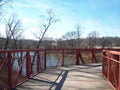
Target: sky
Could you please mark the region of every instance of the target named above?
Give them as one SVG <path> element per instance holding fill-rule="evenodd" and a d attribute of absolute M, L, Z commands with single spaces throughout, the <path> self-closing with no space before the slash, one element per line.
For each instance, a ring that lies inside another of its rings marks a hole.
<path fill-rule="evenodd" d="M 91 31 L 95 31 L 99 32 L 100 36 L 120 36 L 120 0 L 13 0 L 12 3 L 12 8 L 8 8 L 7 6 L 7 15 L 9 15 L 13 13 L 17 14 L 17 15 L 21 20 L 24 27 L 24 31 L 23 33 L 25 38 L 28 39 L 35 39 L 35 37 L 33 34 L 33 33 L 37 33 L 39 30 L 40 16 L 42 15 L 46 15 L 46 10 L 51 9 L 53 10 L 56 16 L 56 18 L 59 18 L 59 21 L 55 23 L 51 26 L 46 34 L 46 36 L 56 38 L 60 38 L 65 34 L 68 32 L 73 31 L 75 31 L 75 25 L 79 24 L 81 28 L 81 37 L 87 37 L 87 36 Z"/>

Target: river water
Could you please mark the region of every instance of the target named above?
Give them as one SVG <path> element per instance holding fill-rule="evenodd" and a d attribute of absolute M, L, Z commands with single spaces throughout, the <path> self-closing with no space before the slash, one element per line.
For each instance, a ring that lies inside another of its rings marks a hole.
<path fill-rule="evenodd" d="M 52 54 L 48 54 L 46 57 L 46 64 L 47 68 L 51 68 L 59 66 L 62 66 L 62 59 L 61 55 Z M 73 55 L 64 55 L 64 63 L 65 67 L 67 65 L 75 64 L 75 56 Z M 17 71 L 18 72 L 20 68 L 18 63 L 18 59 L 15 59 L 13 63 L 13 67 L 12 65 L 13 70 Z M 25 76 L 26 76 L 26 59 L 24 59 L 24 62 L 22 66 L 22 75 Z M 37 72 L 37 60 L 36 57 L 32 68 L 33 73 Z M 44 67 L 44 55 L 41 55 L 40 58 L 41 60 L 40 69 L 43 69 Z M 31 61 L 32 63 L 32 58 L 34 57 L 31 57 Z"/>

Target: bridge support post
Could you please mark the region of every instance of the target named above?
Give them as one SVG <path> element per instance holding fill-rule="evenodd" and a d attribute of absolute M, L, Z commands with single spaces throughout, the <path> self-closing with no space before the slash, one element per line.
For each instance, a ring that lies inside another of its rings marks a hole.
<path fill-rule="evenodd" d="M 46 70 L 46 50 L 44 50 L 44 70 Z"/>
<path fill-rule="evenodd" d="M 30 52 L 28 51 L 26 51 L 26 74 L 27 78 L 29 78 L 31 73 L 30 70 L 31 72 L 31 65 Z"/>
<path fill-rule="evenodd" d="M 64 66 L 64 50 L 62 50 L 62 66 Z"/>
<path fill-rule="evenodd" d="M 10 52 L 9 51 L 7 56 L 8 64 L 8 74 L 7 72 L 8 78 L 8 87 L 12 88 L 12 57 Z"/>
<path fill-rule="evenodd" d="M 90 51 L 90 63 L 94 63 L 93 62 L 97 63 L 97 60 L 95 55 L 93 51 Z"/>
<path fill-rule="evenodd" d="M 81 51 L 76 50 L 76 65 L 79 65 L 81 59 L 81 63 L 84 64 L 85 64 L 85 63 L 80 52 Z"/>
<path fill-rule="evenodd" d="M 110 63 L 111 65 L 110 60 L 110 54 L 108 50 L 108 60 L 107 58 L 108 63 L 108 67 L 106 68 L 108 68 L 107 73 L 107 78 L 110 82 L 110 65 L 111 67 Z"/>
<path fill-rule="evenodd" d="M 120 90 L 120 64 L 119 62 L 118 69 L 119 69 L 118 72 L 118 90 Z M 120 56 L 119 54 L 119 59 L 118 59 L 120 62 Z"/>
<path fill-rule="evenodd" d="M 105 70 L 104 66 L 105 68 L 105 63 L 104 65 L 105 61 L 105 56 L 104 58 L 105 54 L 105 53 L 106 52 L 102 51 L 102 73 L 105 74 L 104 68 Z"/>
<path fill-rule="evenodd" d="M 80 59 L 81 59 L 81 63 L 84 64 L 85 64 L 85 63 L 79 50 L 78 54 Z"/>
<path fill-rule="evenodd" d="M 117 70 L 116 68 L 115 72 L 118 72 L 116 73 L 117 75 L 116 84 L 115 82 L 116 86 L 116 90 L 120 90 L 120 63 L 115 63 Z M 114 55 L 113 58 L 118 61 L 120 60 L 120 58 L 119 60 L 120 55 Z M 112 70 L 113 72 L 114 70 L 115 69 Z M 111 73 L 111 72 L 110 71 L 110 73 Z"/>
<path fill-rule="evenodd" d="M 40 64 L 41 66 L 40 59 L 40 54 L 38 50 L 37 52 L 37 72 L 40 72 Z"/>
<path fill-rule="evenodd" d="M 79 52 L 80 51 L 76 50 L 76 65 L 79 65 Z"/>

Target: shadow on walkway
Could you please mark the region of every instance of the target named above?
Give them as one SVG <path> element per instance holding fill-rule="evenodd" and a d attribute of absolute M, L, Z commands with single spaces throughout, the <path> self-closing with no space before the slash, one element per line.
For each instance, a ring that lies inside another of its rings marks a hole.
<path fill-rule="evenodd" d="M 67 70 L 64 72 L 64 76 L 63 74 L 62 78 L 55 89 L 56 90 L 61 90 L 62 87 L 67 77 L 68 72 Z"/>
<path fill-rule="evenodd" d="M 101 75 L 102 75 L 101 72 L 101 64 L 97 64 L 93 65 L 89 64 L 91 65 L 80 65 L 76 66 L 76 65 L 65 67 L 61 67 L 57 69 L 49 69 L 43 72 L 32 78 L 26 82 L 17 87 L 16 90 L 44 90 L 42 89 L 47 90 L 63 90 L 72 89 L 76 90 L 77 88 L 77 90 L 82 89 L 87 90 L 91 89 L 94 90 L 98 89 L 96 90 L 103 90 L 107 89 L 112 90 L 104 79 Z"/>

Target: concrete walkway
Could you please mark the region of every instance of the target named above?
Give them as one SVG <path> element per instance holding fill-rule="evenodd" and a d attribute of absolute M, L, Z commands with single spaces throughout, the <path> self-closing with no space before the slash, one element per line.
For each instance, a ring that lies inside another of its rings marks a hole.
<path fill-rule="evenodd" d="M 101 70 L 101 64 L 89 64 L 87 65 L 80 65 L 78 66 L 74 65 L 66 67 L 61 67 L 54 69 L 49 69 L 45 71 L 42 73 L 41 73 L 34 77 L 29 80 L 16 88 L 18 90 L 113 90 L 112 88 L 104 78 L 102 75 Z"/>

